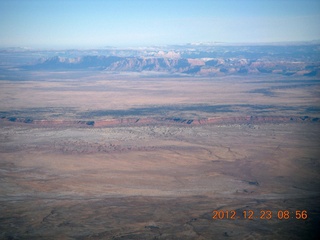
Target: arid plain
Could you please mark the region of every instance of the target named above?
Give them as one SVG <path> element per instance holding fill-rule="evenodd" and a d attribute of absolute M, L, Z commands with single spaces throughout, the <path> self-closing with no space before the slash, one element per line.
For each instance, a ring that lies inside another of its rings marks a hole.
<path fill-rule="evenodd" d="M 56 72 L 29 72 L 25 81 L 0 81 L 0 88 L 0 239 L 315 239 L 319 238 L 320 210 L 320 130 L 320 82 L 316 78 L 272 75 L 212 77 L 196 77 L 188 76 L 172 77 L 168 75 L 154 76 L 146 74 L 115 74 L 80 71 Z M 236 211 L 235 219 L 226 216 L 213 220 L 213 210 Z M 272 211 L 271 220 L 261 215 L 261 211 Z M 282 211 L 289 211 L 289 219 L 279 219 Z M 254 211 L 253 220 L 243 216 L 244 212 Z M 299 218 L 297 211 L 307 211 L 306 219 Z"/>

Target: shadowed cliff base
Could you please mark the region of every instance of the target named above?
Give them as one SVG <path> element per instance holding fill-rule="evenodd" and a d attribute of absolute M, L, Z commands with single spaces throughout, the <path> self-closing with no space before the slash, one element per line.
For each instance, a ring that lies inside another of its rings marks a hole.
<path fill-rule="evenodd" d="M 56 120 L 34 120 L 31 118 L 3 117 L 1 117 L 0 122 L 3 124 L 9 124 L 26 125 L 38 127 L 85 127 L 101 127 L 124 126 L 160 125 L 192 125 L 215 124 L 219 125 L 234 124 L 261 124 L 270 123 L 274 124 L 285 123 L 320 123 L 320 118 L 316 117 L 302 116 L 290 116 L 286 117 L 282 116 L 246 116 L 244 117 L 240 116 L 238 117 L 217 117 L 198 119 L 186 119 L 177 117 L 167 118 L 154 118 L 150 117 L 138 118 L 119 118 L 115 119 L 95 120 L 97 121 L 90 120 L 86 121 Z"/>

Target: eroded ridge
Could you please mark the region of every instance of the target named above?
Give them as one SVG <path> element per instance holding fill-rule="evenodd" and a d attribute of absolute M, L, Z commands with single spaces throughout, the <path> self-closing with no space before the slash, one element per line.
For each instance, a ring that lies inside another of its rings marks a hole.
<path fill-rule="evenodd" d="M 274 123 L 300 123 L 304 122 L 313 123 L 320 123 L 320 118 L 316 117 L 302 116 L 250 116 L 228 117 L 218 117 L 195 119 L 189 119 L 176 117 L 168 118 L 153 118 L 149 117 L 145 118 L 119 118 L 100 120 L 86 120 L 88 121 L 80 120 L 34 120 L 31 118 L 25 118 L 9 117 L 3 116 L 0 120 L 1 124 L 13 124 L 28 125 L 48 127 L 53 126 L 69 126 L 92 127 L 100 127 L 119 126 L 136 125 L 138 126 L 152 124 L 163 124 L 186 125 L 218 124 L 251 124 Z"/>

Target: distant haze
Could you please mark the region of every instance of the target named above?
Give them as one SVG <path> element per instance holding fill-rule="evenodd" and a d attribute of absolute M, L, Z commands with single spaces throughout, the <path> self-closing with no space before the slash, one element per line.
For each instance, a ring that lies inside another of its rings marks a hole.
<path fill-rule="evenodd" d="M 206 42 L 249 43 L 255 43 L 320 40 L 320 0 L 246 0 L 239 1 L 227 0 L 191 0 L 179 1 L 175 0 L 149 1 L 145 0 L 89 1 L 79 0 L 75 1 L 67 0 L 52 1 L 46 0 L 41 1 L 37 0 L 0 0 L 0 47 L 30 47 L 34 48 L 79 47 L 102 47 L 106 46 L 129 47 Z"/>

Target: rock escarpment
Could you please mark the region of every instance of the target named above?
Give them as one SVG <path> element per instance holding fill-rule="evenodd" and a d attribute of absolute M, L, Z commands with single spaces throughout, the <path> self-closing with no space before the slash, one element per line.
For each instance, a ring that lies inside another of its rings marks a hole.
<path fill-rule="evenodd" d="M 3 124 L 14 124 L 27 125 L 41 127 L 68 127 L 72 126 L 77 127 L 97 127 L 130 126 L 152 125 L 157 124 L 182 125 L 189 126 L 208 124 L 226 125 L 231 124 L 258 124 L 271 123 L 275 124 L 282 123 L 320 123 L 320 118 L 316 117 L 302 116 L 240 116 L 238 117 L 217 117 L 197 119 L 187 119 L 175 117 L 173 118 L 154 118 L 150 117 L 142 118 L 120 118 L 100 120 L 93 121 L 93 120 L 84 121 L 74 120 L 34 120 L 30 118 L 2 117 L 0 122 Z"/>
<path fill-rule="evenodd" d="M 262 59 L 251 59 L 239 57 L 235 58 L 202 58 L 198 59 L 194 58 L 177 58 L 155 57 L 129 57 L 107 56 L 86 56 L 75 58 L 69 58 L 56 56 L 51 58 L 46 59 L 36 64 L 24 66 L 25 69 L 34 70 L 99 70 L 115 72 L 140 72 L 145 71 L 158 72 L 177 73 L 203 75 L 213 75 L 224 76 L 222 75 L 267 74 L 298 75 L 303 76 L 317 76 L 320 71 L 319 65 L 315 64 L 311 65 L 307 62 L 296 61 L 291 59 L 266 60 Z"/>

